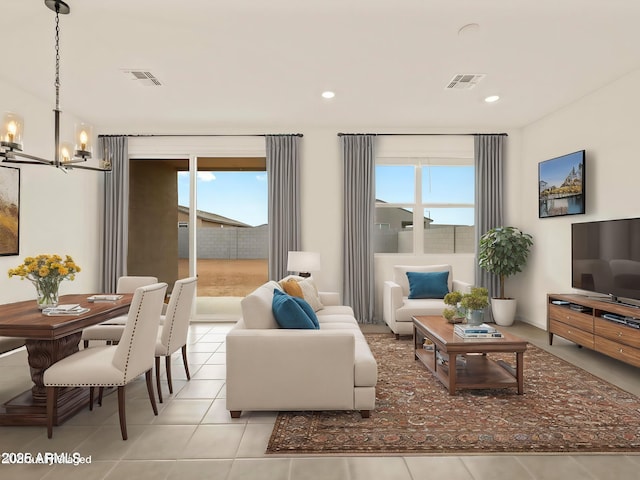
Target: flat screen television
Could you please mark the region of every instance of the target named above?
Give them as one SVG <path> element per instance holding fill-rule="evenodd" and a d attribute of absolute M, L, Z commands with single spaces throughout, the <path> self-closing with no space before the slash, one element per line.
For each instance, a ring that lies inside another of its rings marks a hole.
<path fill-rule="evenodd" d="M 585 149 L 575 152 L 540 162 L 538 171 L 539 191 L 539 218 L 543 218 L 566 215 L 585 214 Z"/>
<path fill-rule="evenodd" d="M 585 290 L 611 296 L 611 300 L 618 300 L 614 297 L 619 297 L 621 302 L 636 305 L 640 304 L 640 218 L 614 220 L 577 223 L 572 224 L 571 238 L 572 244 L 572 287 L 578 289 Z"/>

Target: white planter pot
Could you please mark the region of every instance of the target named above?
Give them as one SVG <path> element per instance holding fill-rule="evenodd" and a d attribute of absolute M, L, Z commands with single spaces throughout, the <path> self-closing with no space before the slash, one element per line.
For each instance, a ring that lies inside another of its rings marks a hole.
<path fill-rule="evenodd" d="M 492 298 L 491 302 L 493 319 L 498 326 L 509 326 L 513 324 L 515 318 L 516 306 L 516 299 L 500 299 Z"/>

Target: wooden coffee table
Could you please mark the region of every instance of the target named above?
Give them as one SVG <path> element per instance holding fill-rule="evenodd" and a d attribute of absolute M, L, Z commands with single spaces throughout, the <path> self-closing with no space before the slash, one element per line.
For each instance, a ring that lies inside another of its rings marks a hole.
<path fill-rule="evenodd" d="M 504 338 L 475 338 L 467 339 L 454 334 L 454 325 L 449 323 L 441 316 L 413 316 L 415 359 L 421 361 L 444 385 L 448 390 L 450 395 L 455 395 L 457 389 L 516 388 L 518 394 L 523 394 L 523 367 L 524 353 L 527 347 L 527 341 L 502 330 Z M 516 363 L 515 368 L 502 360 L 493 361 L 486 354 L 497 353 L 515 353 Z M 433 344 L 431 349 L 424 348 L 425 338 Z"/>

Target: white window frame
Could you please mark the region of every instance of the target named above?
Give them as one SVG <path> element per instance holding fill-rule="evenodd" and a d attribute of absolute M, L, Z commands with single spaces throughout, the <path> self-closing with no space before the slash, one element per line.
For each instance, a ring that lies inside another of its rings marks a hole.
<path fill-rule="evenodd" d="M 423 254 L 424 250 L 424 215 L 425 209 L 434 208 L 471 208 L 475 209 L 475 203 L 437 203 L 431 202 L 423 203 L 422 198 L 422 177 L 423 167 L 436 166 L 474 166 L 474 159 L 467 156 L 457 156 L 453 157 L 441 156 L 436 156 L 388 157 L 378 156 L 376 159 L 376 166 L 414 166 L 414 203 L 396 203 L 376 202 L 375 208 L 398 208 L 413 209 L 413 250 L 412 254 Z M 396 252 L 387 254 L 401 255 L 402 253 Z M 420 224 L 420 229 L 415 228 Z"/>

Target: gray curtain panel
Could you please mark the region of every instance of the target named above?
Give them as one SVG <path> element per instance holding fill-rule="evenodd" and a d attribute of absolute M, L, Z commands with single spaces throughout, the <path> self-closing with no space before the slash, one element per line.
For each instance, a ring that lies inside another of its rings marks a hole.
<path fill-rule="evenodd" d="M 487 231 L 492 228 L 503 225 L 503 167 L 504 135 L 476 135 L 474 139 L 475 172 L 475 196 L 476 254 L 480 238 Z M 499 278 L 495 275 L 487 272 L 479 267 L 476 262 L 475 285 L 488 288 L 490 297 L 499 295 Z"/>
<path fill-rule="evenodd" d="M 127 274 L 128 211 L 129 183 L 128 137 L 124 136 L 117 137 L 99 137 L 106 160 L 110 159 L 112 164 L 112 172 L 105 175 L 104 204 L 103 247 L 102 270 L 102 292 L 115 292 L 118 278 Z"/>
<path fill-rule="evenodd" d="M 300 251 L 300 185 L 299 162 L 299 147 L 300 137 L 296 135 L 266 135 L 266 165 L 268 176 L 268 211 L 269 233 L 269 279 L 277 280 L 287 275 L 287 265 L 288 251 Z"/>
<path fill-rule="evenodd" d="M 361 323 L 374 323 L 374 268 L 373 235 L 375 212 L 375 166 L 374 135 L 344 135 L 340 137 L 343 158 L 344 234 L 343 251 L 343 283 L 345 304 L 349 305 L 354 309 L 355 317 Z"/>

